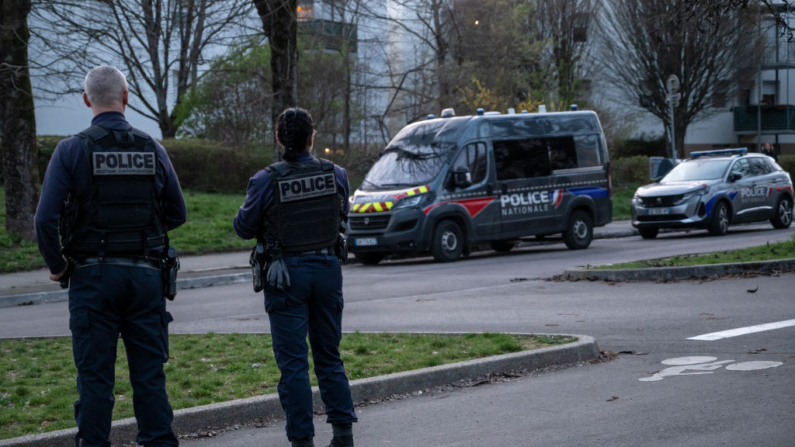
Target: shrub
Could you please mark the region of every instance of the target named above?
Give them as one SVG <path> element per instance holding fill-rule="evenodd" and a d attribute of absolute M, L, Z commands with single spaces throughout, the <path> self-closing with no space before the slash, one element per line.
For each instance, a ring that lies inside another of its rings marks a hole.
<path fill-rule="evenodd" d="M 795 180 L 795 155 L 780 155 L 778 158 L 778 164 L 786 171 L 790 173 L 791 177 Z"/>
<path fill-rule="evenodd" d="M 272 151 L 268 146 L 254 150 L 247 150 L 228 147 L 213 141 L 197 139 L 171 139 L 162 142 L 177 173 L 183 189 L 210 192 L 244 192 L 250 177 L 271 163 Z M 37 136 L 39 148 L 38 161 L 39 179 L 43 181 L 48 164 L 58 142 L 68 137 L 58 136 Z M 2 182 L 2 160 L 0 156 L 0 182 Z"/>
<path fill-rule="evenodd" d="M 624 140 L 610 148 L 610 155 L 614 158 L 627 158 L 641 155 L 649 157 L 658 156 L 667 157 L 667 144 L 664 136 L 648 136 L 644 134 L 637 138 L 632 138 Z"/>
<path fill-rule="evenodd" d="M 611 172 L 613 184 L 618 187 L 628 184 L 646 184 L 650 182 L 650 159 L 646 156 L 634 156 L 632 157 L 616 159 L 611 162 Z"/>
<path fill-rule="evenodd" d="M 270 148 L 259 149 L 254 151 L 231 148 L 213 141 L 196 139 L 171 139 L 162 142 L 174 166 L 183 189 L 210 192 L 244 192 L 251 176 L 271 163 L 272 156 Z"/>

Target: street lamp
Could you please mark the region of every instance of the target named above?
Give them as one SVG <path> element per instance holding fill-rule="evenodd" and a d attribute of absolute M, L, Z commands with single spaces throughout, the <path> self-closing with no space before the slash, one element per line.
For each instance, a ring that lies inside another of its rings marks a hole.
<path fill-rule="evenodd" d="M 680 83 L 678 77 L 673 74 L 668 76 L 666 83 L 667 91 L 667 101 L 670 107 L 670 130 L 671 152 L 671 158 L 675 161 L 677 152 L 676 152 L 675 129 L 674 123 L 675 115 L 675 109 L 679 104 L 682 95 L 679 93 L 680 87 Z"/>

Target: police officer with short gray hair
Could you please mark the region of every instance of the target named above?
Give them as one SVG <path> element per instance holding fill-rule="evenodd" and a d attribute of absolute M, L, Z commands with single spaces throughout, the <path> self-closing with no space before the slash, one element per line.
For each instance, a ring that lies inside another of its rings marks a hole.
<path fill-rule="evenodd" d="M 166 308 L 164 295 L 173 299 L 178 264 L 173 248 L 169 250 L 167 232 L 186 222 L 186 207 L 176 173 L 163 147 L 147 134 L 132 127 L 123 114 L 129 101 L 126 77 L 115 67 L 101 66 L 90 70 L 85 79 L 83 99 L 94 115 L 91 127 L 58 143 L 48 166 L 35 219 L 36 235 L 40 251 L 50 271 L 50 278 L 69 288 L 69 307 L 74 359 L 78 371 L 77 384 L 79 399 L 74 405 L 78 431 L 74 444 L 79 447 L 110 447 L 111 416 L 114 403 L 115 366 L 118 340 L 121 335 L 127 353 L 135 416 L 138 423 L 137 444 L 149 447 L 178 446 L 178 441 L 171 428 L 173 413 L 166 394 L 164 364 L 168 359 L 168 324 L 172 319 Z"/>
<path fill-rule="evenodd" d="M 262 290 L 255 278 L 264 272 L 265 308 L 269 316 L 275 358 L 282 375 L 277 388 L 286 416 L 286 433 L 294 447 L 312 447 L 314 434 L 312 396 L 308 371 L 307 334 L 311 345 L 315 372 L 327 415 L 327 422 L 332 424 L 334 434 L 330 447 L 353 447 L 352 423 L 357 422 L 347 378 L 339 351 L 343 304 L 341 263 L 347 258 L 347 251 L 340 233 L 347 218 L 349 189 L 347 171 L 329 161 L 315 158 L 311 154 L 314 137 L 314 124 L 309 113 L 301 108 L 290 108 L 278 117 L 277 138 L 284 151 L 284 161 L 269 166 L 252 177 L 248 186 L 246 199 L 233 223 L 238 235 L 245 239 L 258 238 L 257 250 L 252 255 L 256 291 Z"/>

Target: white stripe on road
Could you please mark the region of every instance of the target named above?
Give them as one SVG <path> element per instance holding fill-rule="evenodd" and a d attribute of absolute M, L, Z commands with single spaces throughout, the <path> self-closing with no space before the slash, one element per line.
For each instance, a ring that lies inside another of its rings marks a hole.
<path fill-rule="evenodd" d="M 795 319 L 778 322 L 758 325 L 724 331 L 711 333 L 689 338 L 687 340 L 711 341 L 743 335 L 777 329 L 795 326 Z"/>

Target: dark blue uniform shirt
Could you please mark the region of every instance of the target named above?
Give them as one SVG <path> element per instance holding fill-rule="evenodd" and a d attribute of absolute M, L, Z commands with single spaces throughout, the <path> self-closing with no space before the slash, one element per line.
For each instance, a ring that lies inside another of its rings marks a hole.
<path fill-rule="evenodd" d="M 265 170 L 261 170 L 251 178 L 247 188 L 247 193 L 244 205 L 240 207 L 239 211 L 233 222 L 236 233 L 243 239 L 251 239 L 257 236 L 261 231 L 265 216 L 265 210 L 274 200 L 274 190 L 271 183 L 269 173 Z M 349 193 L 349 187 L 347 173 L 344 169 L 334 164 L 337 187 L 337 194 L 343 198 L 342 205 L 342 211 L 344 215 L 348 214 L 350 206 L 348 199 Z M 307 162 L 315 158 L 309 153 L 304 153 L 297 157 L 293 162 L 298 164 Z"/>
<path fill-rule="evenodd" d="M 41 254 L 52 273 L 57 274 L 65 269 L 66 264 L 62 257 L 59 239 L 59 221 L 62 204 L 70 192 L 77 201 L 85 201 L 90 193 L 90 163 L 83 150 L 81 138 L 76 136 L 60 141 L 52 156 L 47 169 L 35 218 L 36 236 Z M 156 142 L 158 162 L 155 181 L 156 187 L 161 193 L 162 201 L 166 203 L 165 216 L 167 230 L 175 229 L 186 221 L 187 213 L 185 203 L 176 173 L 165 150 L 159 143 Z M 126 120 L 123 114 L 116 112 L 105 112 L 94 117 L 91 124 L 114 130 L 128 130 L 133 128 Z"/>

